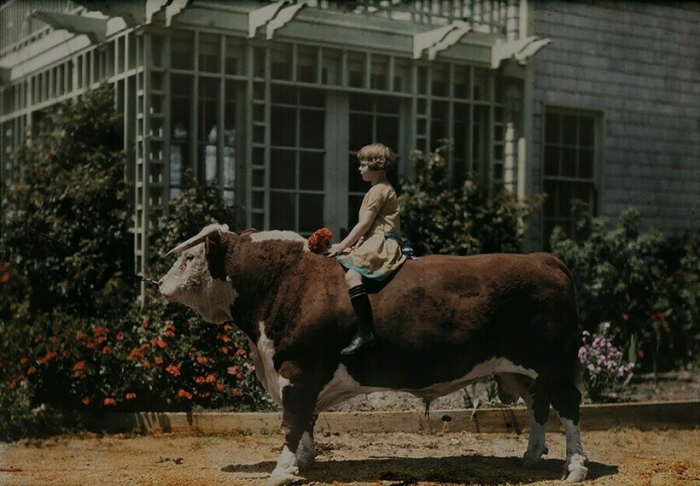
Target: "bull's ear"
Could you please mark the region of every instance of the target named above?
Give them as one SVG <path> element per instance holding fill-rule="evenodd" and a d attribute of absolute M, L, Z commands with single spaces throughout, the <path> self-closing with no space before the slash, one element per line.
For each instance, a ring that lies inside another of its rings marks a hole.
<path fill-rule="evenodd" d="M 248 228 L 242 232 L 240 236 L 244 236 L 255 233 L 258 231 L 254 228 Z"/>
<path fill-rule="evenodd" d="M 217 233 L 207 237 L 205 241 L 205 252 L 209 271 L 213 278 L 226 281 L 226 273 L 225 264 L 227 249 L 227 245 L 222 241 L 221 234 Z"/>

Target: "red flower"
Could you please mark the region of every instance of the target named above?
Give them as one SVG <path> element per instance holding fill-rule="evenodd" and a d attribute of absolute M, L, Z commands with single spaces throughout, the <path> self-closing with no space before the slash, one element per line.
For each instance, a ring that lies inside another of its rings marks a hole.
<path fill-rule="evenodd" d="M 241 391 L 235 390 L 237 391 L 232 391 L 232 396 L 235 397 L 239 397 L 243 396 L 243 393 Z"/>
<path fill-rule="evenodd" d="M 84 376 L 85 364 L 85 363 L 81 361 L 76 363 L 75 364 L 73 368 L 75 377 L 79 378 Z"/>
<path fill-rule="evenodd" d="M 163 358 L 160 356 L 156 356 L 154 359 L 154 363 L 158 365 L 162 365 L 163 363 Z"/>
<path fill-rule="evenodd" d="M 128 400 L 132 400 L 136 398 L 136 393 L 133 393 L 131 392 L 126 394 L 126 399 Z"/>
<path fill-rule="evenodd" d="M 20 359 L 20 364 L 23 365 L 27 364 L 29 360 L 27 359 L 29 358 L 24 357 Z"/>
<path fill-rule="evenodd" d="M 222 353 L 227 354 L 228 354 L 229 351 L 227 347 L 222 347 L 220 348 Z"/>
<path fill-rule="evenodd" d="M 55 352 L 49 352 L 43 357 L 39 360 L 41 364 L 45 364 L 47 363 L 58 356 L 59 355 Z"/>
<path fill-rule="evenodd" d="M 246 350 L 242 348 L 239 348 L 236 353 L 237 356 L 245 356 L 246 354 Z"/>
<path fill-rule="evenodd" d="M 330 248 L 333 235 L 331 231 L 327 228 L 322 228 L 313 233 L 308 239 L 308 244 L 309 250 L 315 253 L 322 253 L 326 251 Z"/>
<path fill-rule="evenodd" d="M 27 375 L 33 375 L 37 371 L 35 367 L 30 367 L 27 371 Z"/>
<path fill-rule="evenodd" d="M 116 336 L 116 340 L 119 341 L 121 341 L 123 339 L 124 335 L 125 334 L 121 331 L 120 330 Z"/>
<path fill-rule="evenodd" d="M 206 381 L 208 383 L 212 383 L 216 382 L 216 378 L 215 374 L 211 374 L 207 376 Z"/>
<path fill-rule="evenodd" d="M 115 405 L 116 404 L 116 400 L 114 398 L 106 397 L 103 402 L 105 406 Z"/>
<path fill-rule="evenodd" d="M 84 405 L 88 405 L 91 401 L 92 400 L 88 397 L 86 397 L 81 400 Z"/>
<path fill-rule="evenodd" d="M 198 376 L 195 381 L 196 381 L 197 384 L 201 384 L 205 383 L 206 379 L 202 376 Z"/>
<path fill-rule="evenodd" d="M 201 356 L 197 356 L 197 362 L 200 364 L 206 365 L 209 364 L 209 359 L 205 357 Z"/>
<path fill-rule="evenodd" d="M 146 329 L 148 326 L 148 321 L 146 320 L 144 320 L 141 325 L 142 330 L 143 329 Z"/>
<path fill-rule="evenodd" d="M 154 347 L 165 348 L 167 347 L 167 343 L 161 339 L 159 338 L 154 338 L 151 342 L 152 346 Z"/>
<path fill-rule="evenodd" d="M 125 358 L 129 361 L 137 360 L 143 358 L 144 356 L 143 352 L 138 348 L 133 348 L 129 355 Z"/>
<path fill-rule="evenodd" d="M 111 348 L 109 346 L 105 346 L 103 349 L 103 354 L 106 355 L 111 353 Z"/>
<path fill-rule="evenodd" d="M 179 376 L 180 374 L 180 369 L 181 365 L 170 364 L 166 369 L 167 372 L 174 376 Z"/>
<path fill-rule="evenodd" d="M 178 392 L 177 397 L 180 398 L 185 398 L 189 400 L 193 399 L 192 398 L 192 394 L 182 389 L 181 388 Z"/>
<path fill-rule="evenodd" d="M 76 335 L 76 340 L 80 341 L 85 339 L 86 338 L 86 334 L 81 331 L 79 331 Z"/>

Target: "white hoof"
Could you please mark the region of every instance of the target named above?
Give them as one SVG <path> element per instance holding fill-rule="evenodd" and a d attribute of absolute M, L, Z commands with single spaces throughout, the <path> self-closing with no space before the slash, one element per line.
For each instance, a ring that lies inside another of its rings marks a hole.
<path fill-rule="evenodd" d="M 313 440 L 309 434 L 305 433 L 302 437 L 296 455 L 296 464 L 301 471 L 305 470 L 309 468 L 314 464 L 317 453 L 314 446 Z"/>
<path fill-rule="evenodd" d="M 569 483 L 577 483 L 585 480 L 588 470 L 585 466 L 586 457 L 580 454 L 575 454 L 566 462 L 564 473 L 565 481 Z"/>
<path fill-rule="evenodd" d="M 285 446 L 279 458 L 276 467 L 273 471 L 268 481 L 268 486 L 281 486 L 289 484 L 301 478 L 297 476 L 299 469 L 295 455 Z"/>
<path fill-rule="evenodd" d="M 276 468 L 271 475 L 268 481 L 268 486 L 282 486 L 290 484 L 300 479 L 296 474 L 298 471 L 298 467 L 294 467 L 287 470 L 281 471 Z"/>

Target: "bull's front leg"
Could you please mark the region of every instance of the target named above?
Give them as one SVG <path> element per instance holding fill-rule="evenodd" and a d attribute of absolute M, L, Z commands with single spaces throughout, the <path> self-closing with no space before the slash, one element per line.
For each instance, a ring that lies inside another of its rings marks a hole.
<path fill-rule="evenodd" d="M 270 485 L 279 486 L 289 484 L 299 479 L 297 473 L 313 464 L 316 453 L 313 440 L 313 429 L 316 417 L 314 411 L 318 395 L 318 390 L 298 379 L 285 383 L 281 388 L 282 404 L 283 408 L 282 425 L 285 438 L 285 444 L 276 466 L 272 473 L 269 481 Z M 284 376 L 284 365 L 279 373 Z"/>

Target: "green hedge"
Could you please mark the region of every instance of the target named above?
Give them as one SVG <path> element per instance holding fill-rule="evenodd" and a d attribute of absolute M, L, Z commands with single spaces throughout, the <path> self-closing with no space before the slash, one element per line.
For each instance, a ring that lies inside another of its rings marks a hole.
<path fill-rule="evenodd" d="M 697 365 L 700 337 L 700 280 L 699 237 L 697 233 L 671 239 L 664 239 L 661 233 L 655 230 L 644 231 L 639 230 L 639 214 L 633 207 L 621 213 L 613 226 L 605 217 L 592 217 L 587 207 L 581 203 L 574 205 L 577 239 L 569 239 L 560 228 L 555 230 L 550 240 L 552 251 L 568 265 L 575 278 L 581 327 L 592 334 L 602 322 L 610 322 L 613 341 L 627 351 L 627 359 L 638 364 L 638 369 L 656 371 Z"/>

